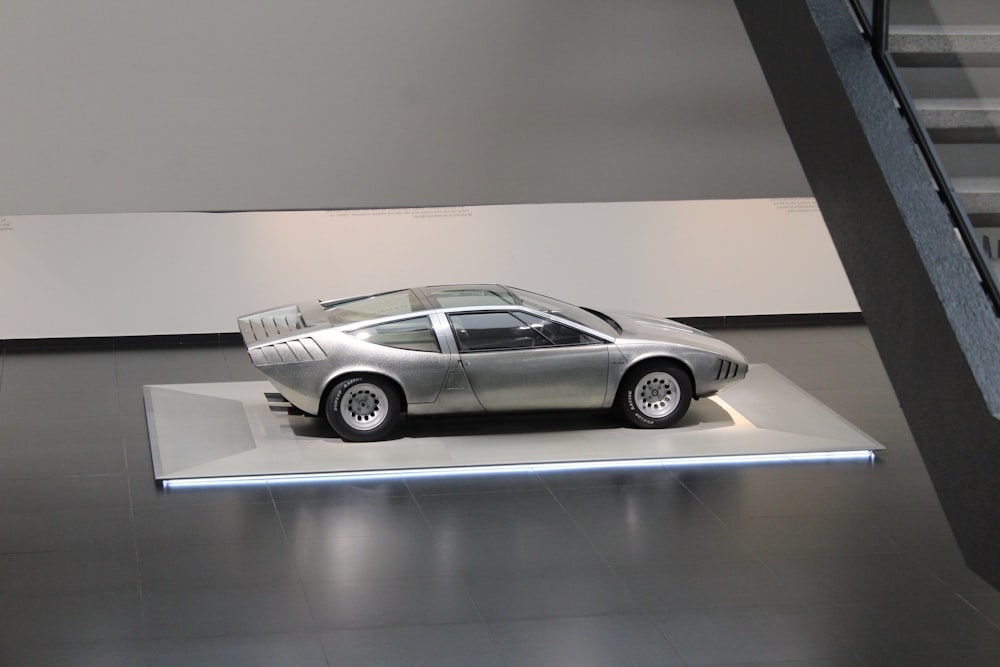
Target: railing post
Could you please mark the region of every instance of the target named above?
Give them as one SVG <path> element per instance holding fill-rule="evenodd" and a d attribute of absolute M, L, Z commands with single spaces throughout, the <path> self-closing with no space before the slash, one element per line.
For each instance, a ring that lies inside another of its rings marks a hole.
<path fill-rule="evenodd" d="M 872 41 L 872 45 L 876 53 L 883 54 L 887 52 L 888 48 L 889 18 L 889 0 L 873 0 L 872 21 L 872 28 L 873 32 Z"/>

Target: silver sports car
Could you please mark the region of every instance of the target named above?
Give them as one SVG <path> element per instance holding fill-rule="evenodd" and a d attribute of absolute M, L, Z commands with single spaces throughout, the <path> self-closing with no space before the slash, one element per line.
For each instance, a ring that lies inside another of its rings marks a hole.
<path fill-rule="evenodd" d="M 344 441 L 375 441 L 389 436 L 404 412 L 413 415 L 619 408 L 627 423 L 642 428 L 661 428 L 675 424 L 686 412 L 692 399 L 711 395 L 746 376 L 748 361 L 737 349 L 709 335 L 671 320 L 579 307 L 531 292 L 507 286 L 470 284 L 410 288 L 360 297 L 300 303 L 239 317 L 238 324 L 253 362 L 291 405 L 310 415 L 324 415 Z"/>

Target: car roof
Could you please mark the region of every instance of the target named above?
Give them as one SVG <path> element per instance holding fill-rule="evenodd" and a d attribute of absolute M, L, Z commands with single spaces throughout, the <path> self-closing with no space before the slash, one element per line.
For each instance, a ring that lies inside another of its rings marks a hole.
<path fill-rule="evenodd" d="M 518 301 L 510 291 L 502 285 L 494 284 L 456 284 L 452 285 L 436 285 L 413 289 L 419 293 L 429 305 L 435 308 L 467 308 L 516 305 Z"/>

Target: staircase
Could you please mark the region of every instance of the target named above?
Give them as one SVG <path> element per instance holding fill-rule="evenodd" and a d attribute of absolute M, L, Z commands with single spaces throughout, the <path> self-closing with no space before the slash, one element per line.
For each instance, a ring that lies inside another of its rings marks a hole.
<path fill-rule="evenodd" d="M 869 328 L 968 567 L 1000 590 L 1000 420 L 1000 290 L 990 276 L 990 261 L 976 252 L 983 237 L 992 244 L 994 261 L 1000 229 L 1000 145 L 995 101 L 1000 98 L 997 29 L 977 27 L 1000 23 L 997 0 L 893 0 L 890 14 L 889 41 L 909 95 L 889 94 L 896 86 L 896 71 L 880 52 L 885 0 L 854 0 L 843 4 L 826 0 L 734 0 Z M 910 96 L 920 100 L 913 113 L 928 123 L 937 141 L 926 154 L 941 157 L 947 174 L 941 182 L 957 188 L 973 218 L 971 227 L 961 204 L 934 184 L 922 147 L 924 127 L 910 125 Z M 978 26 L 974 28 L 921 28 L 926 25 Z"/>
<path fill-rule="evenodd" d="M 994 269 L 1000 269 L 1000 127 L 1000 25 L 925 25 L 897 24 L 895 16 L 890 15 L 889 49 L 902 74 L 924 124 L 935 144 L 954 189 L 976 230 L 982 237 L 982 246 L 994 264 Z M 1000 20 L 1000 8 L 990 8 L 994 20 Z M 898 3 L 905 19 L 906 10 L 902 3 Z"/>

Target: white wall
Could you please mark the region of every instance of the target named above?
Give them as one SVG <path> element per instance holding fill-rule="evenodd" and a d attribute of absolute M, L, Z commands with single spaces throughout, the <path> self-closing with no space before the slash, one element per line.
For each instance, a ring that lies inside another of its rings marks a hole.
<path fill-rule="evenodd" d="M 0 215 L 147 211 L 210 211 L 370 208 L 543 202 L 664 200 L 806 196 L 810 194 L 732 0 L 78 0 L 2 0 L 0 8 Z"/>
<path fill-rule="evenodd" d="M 858 307 L 813 199 L 739 200 L 493 206 L 428 209 L 238 213 L 224 214 L 170 213 L 32 216 L 5 216 L 0 225 L 0 339 L 235 332 L 235 317 L 246 312 L 301 300 L 349 296 L 413 285 L 458 282 L 498 282 L 516 285 L 586 305 L 619 307 L 664 316 L 697 316 L 858 311 Z"/>
<path fill-rule="evenodd" d="M 323 0 L 173 0 L 166 2 L 107 0 L 4 0 L 0 5 L 0 212 L 0 339 L 231 331 L 238 313 L 298 299 L 360 293 L 412 284 L 474 280 L 510 282 L 587 303 L 619 305 L 665 315 L 687 316 L 842 311 L 857 309 L 817 212 L 781 212 L 761 197 L 804 197 L 810 193 L 732 0 Z M 459 215 L 407 212 L 326 213 L 322 210 L 474 205 Z M 201 214 L 177 211 L 278 211 L 270 213 Z M 648 204 L 530 204 L 619 201 Z"/>

